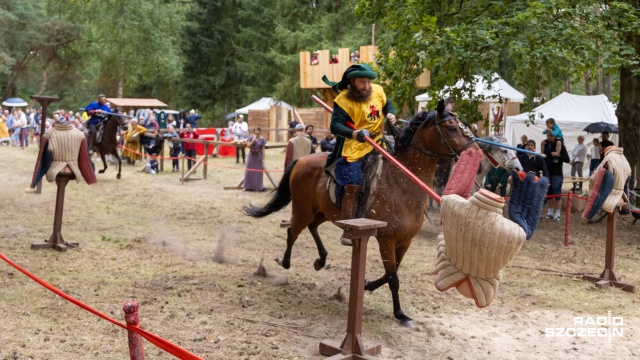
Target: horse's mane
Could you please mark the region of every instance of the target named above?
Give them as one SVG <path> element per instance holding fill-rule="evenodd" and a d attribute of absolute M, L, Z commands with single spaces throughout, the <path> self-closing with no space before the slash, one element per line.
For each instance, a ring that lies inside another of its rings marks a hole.
<path fill-rule="evenodd" d="M 411 141 L 416 131 L 421 128 L 435 121 L 437 117 L 436 111 L 421 111 L 417 114 L 410 120 L 408 125 L 404 127 L 401 133 L 396 139 L 396 144 L 395 151 L 396 155 L 401 153 L 408 148 Z"/>

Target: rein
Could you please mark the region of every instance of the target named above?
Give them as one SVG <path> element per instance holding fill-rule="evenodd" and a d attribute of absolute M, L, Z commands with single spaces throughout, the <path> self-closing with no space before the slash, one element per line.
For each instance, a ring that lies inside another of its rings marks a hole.
<path fill-rule="evenodd" d="M 436 120 L 433 124 L 436 128 L 440 137 L 442 143 L 446 145 L 450 152 L 450 154 L 446 156 L 436 154 L 428 150 L 421 146 L 414 144 L 413 138 L 409 146 L 417 150 L 422 153 L 432 157 L 445 158 L 453 159 L 454 163 L 456 162 L 460 154 L 475 142 L 475 139 L 471 131 L 456 117 L 452 116 L 447 118 L 441 119 Z M 472 139 L 457 151 L 453 149 L 442 132 L 439 125 L 450 120 L 455 120 L 463 131 L 464 135 Z M 436 111 L 436 116 L 440 117 L 439 116 Z"/>

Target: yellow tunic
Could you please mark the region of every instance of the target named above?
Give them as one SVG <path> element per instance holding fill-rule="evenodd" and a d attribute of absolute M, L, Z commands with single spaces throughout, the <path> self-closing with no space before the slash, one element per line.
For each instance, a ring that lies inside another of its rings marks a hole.
<path fill-rule="evenodd" d="M 372 90 L 371 96 L 369 101 L 361 102 L 357 102 L 350 99 L 346 96 L 347 91 L 343 91 L 338 95 L 334 101 L 337 104 L 347 113 L 354 122 L 357 129 L 365 129 L 369 131 L 375 141 L 379 140 L 382 136 L 383 126 L 383 117 L 382 110 L 387 101 L 383 88 L 379 85 L 375 84 L 371 84 Z M 373 147 L 367 143 L 361 143 L 356 140 L 346 138 L 344 143 L 342 155 L 349 162 L 353 162 L 358 160 L 373 150 Z"/>
<path fill-rule="evenodd" d="M 6 125 L 6 119 L 3 117 L 5 116 L 0 115 L 0 139 L 9 138 L 9 134 L 8 129 Z"/>
<path fill-rule="evenodd" d="M 136 161 L 141 159 L 142 157 L 139 153 L 143 152 L 140 146 L 140 138 L 147 130 L 146 128 L 138 124 L 137 127 L 133 128 L 130 125 L 125 137 L 126 143 L 122 153 L 122 157 L 128 157 L 132 161 Z"/>

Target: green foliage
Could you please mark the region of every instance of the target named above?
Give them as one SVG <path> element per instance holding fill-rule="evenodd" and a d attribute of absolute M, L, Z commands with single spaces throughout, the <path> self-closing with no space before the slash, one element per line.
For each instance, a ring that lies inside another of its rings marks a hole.
<path fill-rule="evenodd" d="M 394 87 L 390 89 L 391 97 L 397 102 L 410 99 L 417 92 L 411 80 L 416 74 L 406 70 L 426 67 L 432 70 L 432 89 L 440 89 L 462 78 L 469 80 L 471 75 L 480 74 L 486 78 L 497 70 L 530 98 L 538 97 L 542 92 L 569 79 L 573 82 L 583 82 L 585 71 L 595 74 L 601 68 L 606 75 L 621 67 L 638 63 L 638 54 L 627 41 L 627 34 L 637 33 L 640 25 L 637 12 L 625 1 L 568 0 L 543 0 L 523 2 L 484 0 L 461 1 L 448 4 L 440 1 L 360 0 L 356 6 L 358 13 L 385 26 L 379 63 L 384 77 L 392 81 Z M 395 57 L 386 56 L 391 50 Z"/>
<path fill-rule="evenodd" d="M 0 84 L 2 88 L 0 95 L 5 98 L 12 96 L 19 95 L 27 99 L 29 95 L 37 91 L 39 82 L 44 83 L 59 79 L 54 76 L 48 77 L 53 72 L 58 71 L 58 73 L 68 70 L 73 67 L 68 50 L 71 45 L 79 39 L 79 27 L 56 16 L 48 16 L 45 5 L 42 1 L 34 0 L 24 0 L 22 1 L 0 1 Z"/>
<path fill-rule="evenodd" d="M 355 15 L 347 2 L 288 0 L 275 1 L 243 0 L 238 1 L 224 0 L 213 2 L 205 0 L 196 0 L 188 16 L 183 45 L 186 60 L 185 67 L 185 102 L 214 113 L 218 123 L 222 123 L 222 116 L 264 96 L 271 96 L 298 106 L 311 105 L 310 94 L 299 87 L 299 52 L 320 49 L 330 49 L 334 51 L 341 47 L 356 48 L 369 42 L 369 25 L 364 25 L 361 18 Z"/>

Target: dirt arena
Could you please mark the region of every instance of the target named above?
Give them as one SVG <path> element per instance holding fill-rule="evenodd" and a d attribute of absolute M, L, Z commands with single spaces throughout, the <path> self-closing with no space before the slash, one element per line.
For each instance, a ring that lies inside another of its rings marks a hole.
<path fill-rule="evenodd" d="M 142 327 L 207 359 L 323 359 L 317 350 L 320 339 L 343 339 L 346 323 L 351 249 L 339 244 L 340 229 L 328 223 L 319 230 L 329 253 L 327 268 L 317 272 L 312 267 L 318 253 L 309 232 L 302 233 L 293 250 L 291 270 L 280 269 L 273 260 L 284 253 L 286 232 L 277 225 L 290 214 L 290 208 L 258 221 L 244 216 L 238 211 L 246 203 L 263 204 L 269 194 L 222 189 L 237 184 L 243 173 L 232 158 L 210 159 L 208 179 L 181 184 L 178 173 L 163 172 L 156 176 L 137 172 L 137 167 L 123 165 L 122 180 L 116 180 L 114 168 L 99 176 L 96 186 L 71 183 L 67 188 L 63 233 L 67 240 L 80 242 L 81 248 L 62 253 L 51 250 L 32 251 L 29 244 L 41 241 L 51 233 L 56 186 L 45 181 L 42 195 L 24 194 L 32 175 L 37 148 L 24 149 L 0 147 L 0 208 L 1 212 L 0 251 L 15 262 L 75 298 L 124 323 L 122 305 L 129 298 L 139 301 Z M 599 224 L 588 224 L 575 213 L 570 221 L 573 246 L 563 248 L 564 216 L 562 222 L 542 221 L 534 237 L 525 244 L 510 267 L 505 268 L 501 285 L 493 304 L 482 310 L 453 290 L 442 294 L 434 288 L 432 271 L 436 252 L 436 236 L 441 230 L 438 210 L 433 210 L 410 248 L 399 271 L 402 308 L 417 323 L 414 329 L 401 328 L 393 318 L 390 292 L 386 286 L 364 296 L 363 340 L 382 344 L 380 359 L 627 359 L 640 356 L 640 295 L 613 289 L 599 289 L 581 279 L 580 273 L 600 274 L 604 266 L 606 220 Z M 0 359 L 128 359 L 127 332 L 61 299 L 0 260 Z M 630 216 L 619 219 L 615 268 L 625 281 L 640 287 L 640 224 L 632 225 Z M 608 316 L 623 317 L 622 337 L 545 337 L 546 328 L 574 328 L 574 318 Z M 376 240 L 371 240 L 368 251 L 367 278 L 377 278 L 383 273 Z M 267 150 L 267 167 L 282 171 L 283 150 Z M 175 358 L 145 341 L 147 359 L 170 359 Z M 266 269 L 266 277 L 255 276 L 262 260 Z"/>

